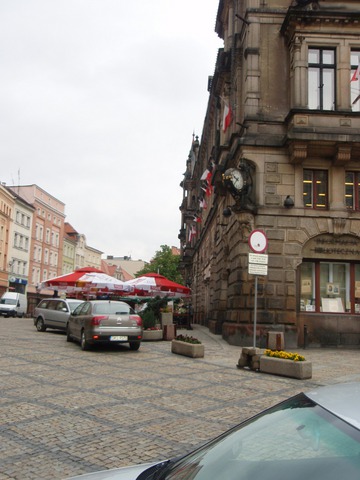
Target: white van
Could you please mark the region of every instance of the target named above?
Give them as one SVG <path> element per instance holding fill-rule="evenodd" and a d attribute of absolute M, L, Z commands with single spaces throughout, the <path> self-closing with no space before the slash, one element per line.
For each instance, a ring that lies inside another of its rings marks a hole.
<path fill-rule="evenodd" d="M 0 300 L 0 315 L 8 317 L 12 316 L 13 317 L 22 317 L 26 314 L 27 310 L 27 298 L 25 294 L 14 292 L 5 292 Z"/>

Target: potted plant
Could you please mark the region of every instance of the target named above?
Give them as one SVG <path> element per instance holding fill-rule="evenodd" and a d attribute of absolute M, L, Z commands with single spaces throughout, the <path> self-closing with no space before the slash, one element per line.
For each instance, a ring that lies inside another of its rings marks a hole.
<path fill-rule="evenodd" d="M 143 340 L 162 340 L 163 336 L 163 332 L 158 323 L 156 318 L 155 313 L 152 309 L 146 309 L 140 314 L 143 321 Z"/>
<path fill-rule="evenodd" d="M 178 335 L 171 343 L 171 349 L 172 353 L 174 353 L 186 356 L 193 358 L 199 358 L 204 357 L 204 346 L 197 338 L 187 335 Z"/>
<path fill-rule="evenodd" d="M 297 353 L 266 349 L 260 359 L 260 371 L 266 373 L 267 373 L 300 379 L 307 379 L 312 377 L 312 363 L 306 360 L 305 357 Z"/>

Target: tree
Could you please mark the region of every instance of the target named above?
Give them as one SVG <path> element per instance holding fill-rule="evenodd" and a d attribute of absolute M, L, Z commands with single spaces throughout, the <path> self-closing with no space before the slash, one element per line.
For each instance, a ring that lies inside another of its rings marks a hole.
<path fill-rule="evenodd" d="M 161 245 L 161 250 L 156 251 L 155 255 L 149 263 L 145 265 L 143 269 L 137 272 L 136 276 L 138 277 L 146 273 L 158 273 L 175 282 L 182 284 L 185 283 L 179 270 L 180 256 L 172 253 L 172 248 L 166 245 Z"/>

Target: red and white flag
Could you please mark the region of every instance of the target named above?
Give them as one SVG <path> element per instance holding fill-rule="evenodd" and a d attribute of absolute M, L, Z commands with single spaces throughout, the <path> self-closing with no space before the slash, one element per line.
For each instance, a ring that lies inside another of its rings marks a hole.
<path fill-rule="evenodd" d="M 189 242 L 190 244 L 192 240 L 196 235 L 196 229 L 194 225 L 193 225 L 190 230 L 189 233 Z"/>
<path fill-rule="evenodd" d="M 207 204 L 205 199 L 203 197 L 201 200 L 200 198 L 199 204 L 200 208 L 205 210 L 207 208 Z"/>
<path fill-rule="evenodd" d="M 206 169 L 203 173 L 200 179 L 201 181 L 206 180 L 209 174 L 211 173 L 209 169 Z"/>
<path fill-rule="evenodd" d="M 230 105 L 226 102 L 224 101 L 223 119 L 222 126 L 223 132 L 225 133 L 231 122 L 232 118 L 232 111 Z"/>
<path fill-rule="evenodd" d="M 360 63 L 359 65 L 355 71 L 354 72 L 351 78 L 351 82 L 354 81 L 358 81 L 360 77 Z"/>

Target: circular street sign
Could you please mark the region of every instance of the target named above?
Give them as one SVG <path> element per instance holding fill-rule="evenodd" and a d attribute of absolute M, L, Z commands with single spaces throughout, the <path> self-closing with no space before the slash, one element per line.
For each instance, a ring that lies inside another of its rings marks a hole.
<path fill-rule="evenodd" d="M 266 250 L 268 245 L 268 241 L 266 236 L 265 233 L 259 230 L 253 230 L 250 235 L 249 238 L 249 245 L 252 251 L 256 253 L 262 253 Z"/>

